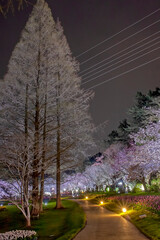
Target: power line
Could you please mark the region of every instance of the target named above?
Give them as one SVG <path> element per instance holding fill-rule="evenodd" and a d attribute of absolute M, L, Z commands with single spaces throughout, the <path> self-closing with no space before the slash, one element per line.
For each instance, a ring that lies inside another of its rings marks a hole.
<path fill-rule="evenodd" d="M 82 65 L 87 62 L 91 60 L 105 52 L 111 49 L 116 46 L 117 46 L 123 42 L 127 40 L 141 32 L 158 23 L 159 21 L 160 23 L 160 20 L 158 20 L 156 21 L 140 30 L 133 34 L 127 37 L 115 44 L 110 47 L 108 47 L 108 48 L 104 50 L 89 58 L 81 63 L 79 64 Z"/>
<path fill-rule="evenodd" d="M 108 60 L 114 57 L 115 56 L 120 54 L 121 53 L 122 53 L 127 50 L 142 42 L 143 42 L 148 39 L 159 33 L 160 33 L 160 31 L 155 32 L 154 34 L 152 34 L 149 36 L 141 40 L 136 43 L 135 43 L 128 47 L 122 50 L 117 53 L 113 54 L 112 56 L 108 57 L 101 61 L 100 61 L 97 63 L 93 65 L 92 66 L 85 69 L 81 71 L 80 70 L 80 74 L 87 71 L 87 70 L 91 69 L 96 66 L 99 65 L 107 60 Z M 84 74 L 82 75 L 81 76 L 81 77 L 85 75 Z"/>
<path fill-rule="evenodd" d="M 132 62 L 148 54 L 157 50 L 158 49 L 160 49 L 160 47 L 156 48 L 150 51 L 135 58 L 131 60 L 126 63 L 122 64 L 121 65 L 106 72 L 104 72 L 104 73 L 97 76 L 89 80 L 84 83 L 81 84 L 83 85 L 98 78 L 107 74 L 108 73 L 113 71 L 114 70 L 126 65 L 127 64 Z"/>
<path fill-rule="evenodd" d="M 160 36 L 156 38 L 151 40 L 151 41 L 148 42 L 143 44 L 144 45 L 138 46 L 140 47 L 135 48 L 128 52 L 123 54 L 116 58 L 115 58 L 108 62 L 103 64 L 98 67 L 94 68 L 93 70 L 89 71 L 88 72 L 81 75 L 81 77 L 83 77 L 95 71 L 100 68 L 102 68 L 102 67 L 107 65 L 115 61 L 115 60 L 119 60 L 118 59 L 123 57 L 129 54 L 130 53 L 131 53 L 138 49 L 143 47 L 156 40 L 159 38 L 160 38 Z M 111 66 L 106 67 L 105 69 L 110 67 L 120 62 L 125 60 L 126 58 L 123 59 L 115 63 L 110 65 Z M 96 74 L 99 72 L 103 71 L 103 69 L 99 71 L 90 75 L 90 76 L 85 77 L 83 80 Z M 118 53 L 115 54 L 108 58 L 112 58 L 114 55 L 118 55 Z M 128 56 L 130 57 L 134 55 L 132 55 Z M 123 50 L 119 52 L 125 51 Z M 141 50 L 144 51 L 144 50 L 145 49 Z M 136 54 L 138 53 L 133 54 L 135 55 Z"/>
<path fill-rule="evenodd" d="M 90 75 L 83 79 L 84 80 L 85 80 L 105 70 L 115 65 L 124 61 L 125 60 L 126 60 L 131 57 L 138 54 L 143 51 L 147 50 L 147 49 L 152 47 L 160 42 L 160 41 L 157 42 L 143 49 L 138 52 L 134 53 L 127 57 L 123 59 L 122 59 L 115 63 L 110 65 L 109 66 L 102 69 Z M 107 73 L 113 71 L 113 70 L 118 68 L 128 63 L 128 62 L 126 63 L 121 65 L 108 71 Z M 131 52 L 136 50 L 136 49 L 140 49 L 138 48 L 145 46 L 143 45 L 139 47 L 131 51 L 126 54 L 123 54 L 126 55 L 127 55 Z M 122 54 L 122 56 L 121 56 L 117 58 L 112 60 L 111 62 L 112 62 L 118 59 L 123 56 Z M 91 80 L 89 80 L 85 82 L 84 83 L 84 84 L 93 80 L 92 78 Z M 101 66 L 99 68 L 107 64 L 109 64 L 107 63 L 105 64 L 104 64 Z M 156 38 L 160 38 L 160 36 L 158 37 Z"/>
<path fill-rule="evenodd" d="M 87 90 L 87 91 L 95 88 L 103 84 L 111 81 L 117 78 L 126 74 L 139 68 L 144 66 L 157 60 L 160 59 L 160 57 L 156 57 L 158 58 L 155 58 L 138 66 L 131 69 L 120 74 L 115 76 L 115 77 L 110 78 L 106 80 L 91 87 L 85 90 Z"/>
<path fill-rule="evenodd" d="M 158 8 L 158 9 L 151 13 L 147 15 L 141 19 L 132 24 L 127 27 L 123 29 L 117 33 L 106 39 L 95 45 L 87 50 L 76 56 L 76 58 L 77 58 L 83 55 L 93 49 L 97 47 L 98 46 L 99 46 L 105 42 L 109 41 L 109 40 L 118 35 L 126 30 L 139 23 L 145 19 L 151 16 L 160 10 L 160 8 Z"/>

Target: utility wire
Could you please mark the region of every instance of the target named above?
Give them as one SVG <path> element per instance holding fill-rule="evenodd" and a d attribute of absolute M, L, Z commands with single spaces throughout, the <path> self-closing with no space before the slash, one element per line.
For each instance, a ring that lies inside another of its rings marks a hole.
<path fill-rule="evenodd" d="M 102 63 L 105 62 L 105 61 L 110 59 L 117 55 L 119 55 L 119 54 L 124 52 L 129 49 L 142 42 L 143 42 L 148 39 L 159 33 L 160 33 L 160 31 L 158 31 L 153 34 L 141 40 L 136 43 L 135 43 L 132 45 L 122 50 L 117 53 L 113 54 L 112 56 L 108 57 L 103 60 L 98 62 L 98 63 L 95 64 L 90 67 L 87 68 L 82 71 L 80 71 L 80 74 L 86 72 L 88 70 L 89 70 Z M 81 77 L 83 76 L 82 74 Z"/>
<path fill-rule="evenodd" d="M 127 40 L 141 32 L 142 32 L 147 29 L 156 24 L 159 22 L 160 22 L 160 20 L 158 20 L 156 21 L 140 30 L 135 33 L 130 35 L 130 36 L 127 37 L 115 44 L 110 47 L 109 47 L 93 56 L 84 61 L 79 64 L 82 65 L 87 62 L 91 60 L 105 52 L 111 49 L 116 46 L 117 46 Z"/>
<path fill-rule="evenodd" d="M 122 59 L 117 62 L 110 65 L 94 73 L 93 73 L 90 75 L 84 78 L 83 80 L 86 80 L 95 75 L 101 72 L 102 72 L 107 69 L 113 66 L 118 64 L 119 63 L 124 62 L 122 61 L 126 60 L 131 57 L 140 53 L 141 52 L 142 52 L 148 49 L 149 48 L 150 48 L 159 43 L 160 43 L 160 41 L 157 42 L 143 49 L 138 52 L 134 53 L 127 57 Z M 144 46 L 145 45 L 147 44 L 145 44 L 141 46 L 123 55 L 118 57 L 119 58 L 114 59 L 108 63 L 112 62 L 120 58 L 125 55 L 127 55 L 131 52 L 135 51 L 135 50 L 140 48 Z M 109 72 L 114 70 L 115 69 L 120 67 L 121 66 L 123 65 L 121 65 L 119 66 L 110 70 L 109 71 Z M 107 63 L 102 65 L 98 68 L 105 66 L 107 64 L 109 64 Z M 160 36 L 155 39 L 151 41 L 153 41 L 160 38 Z M 92 81 L 90 80 L 86 82 L 84 82 L 84 84 L 90 81 Z M 126 64 L 129 62 L 125 63 Z"/>
<path fill-rule="evenodd" d="M 109 40 L 118 35 L 126 30 L 139 23 L 145 19 L 151 16 L 160 10 L 160 8 L 158 8 L 158 9 L 151 13 L 147 15 L 141 19 L 132 24 L 127 27 L 123 29 L 117 33 L 108 38 L 107 38 L 99 43 L 95 45 L 87 50 L 76 56 L 76 58 L 77 58 L 83 55 L 93 49 L 97 47 L 98 46 L 99 46 L 105 42 L 109 41 Z"/>
<path fill-rule="evenodd" d="M 132 62 L 146 55 L 159 49 L 160 49 L 160 47 L 156 48 L 150 51 L 135 58 L 131 60 L 126 63 L 122 64 L 121 65 L 116 67 L 112 69 L 97 76 L 81 84 L 83 85 L 98 78 L 107 74 L 108 73 L 113 71 L 114 70 L 126 65 L 127 64 Z"/>
<path fill-rule="evenodd" d="M 115 58 L 108 62 L 103 64 L 98 67 L 93 69 L 94 70 L 91 70 L 86 73 L 80 76 L 82 77 L 88 75 L 88 74 L 93 72 L 100 68 L 102 68 L 102 67 L 107 65 L 115 61 L 116 60 L 117 60 L 122 57 L 128 55 L 128 54 L 133 52 L 138 49 L 144 47 L 146 45 L 147 45 L 152 42 L 158 39 L 159 37 L 160 39 L 160 36 L 156 38 L 151 40 L 151 41 L 148 42 L 136 48 L 135 48 L 128 52 L 119 56 L 116 58 Z M 113 57 L 114 55 L 118 55 L 118 53 L 117 53 L 113 55 L 108 58 L 109 59 Z M 107 67 L 107 68 L 113 65 L 115 64 L 113 64 Z M 124 53 L 124 50 L 120 51 L 122 52 L 123 51 Z M 123 61 L 123 60 L 124 59 L 120 60 Z"/>
<path fill-rule="evenodd" d="M 120 74 L 115 76 L 115 77 L 110 78 L 102 82 L 92 86 L 92 87 L 89 88 L 85 90 L 87 91 L 93 89 L 101 85 L 111 81 L 115 79 L 128 73 L 137 69 L 139 69 L 139 68 L 144 66 L 157 60 L 160 59 L 160 57 L 156 57 L 158 58 L 155 58 L 149 61 L 137 66 L 138 67 L 135 67 L 131 69 Z"/>

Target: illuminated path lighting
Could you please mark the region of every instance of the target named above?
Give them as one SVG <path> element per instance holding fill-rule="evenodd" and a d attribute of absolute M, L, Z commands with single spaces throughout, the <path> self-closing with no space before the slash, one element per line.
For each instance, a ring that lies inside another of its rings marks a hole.
<path fill-rule="evenodd" d="M 142 183 L 141 190 L 144 191 L 145 189 L 143 185 Z"/>
<path fill-rule="evenodd" d="M 122 208 L 122 212 L 125 212 L 123 213 L 127 212 L 127 209 L 126 208 Z"/>
<path fill-rule="evenodd" d="M 103 201 L 101 201 L 100 204 L 103 205 Z"/>
<path fill-rule="evenodd" d="M 119 182 L 118 185 L 123 185 L 123 183 L 121 182 Z"/>
<path fill-rule="evenodd" d="M 88 199 L 88 196 L 84 197 L 87 199 Z"/>

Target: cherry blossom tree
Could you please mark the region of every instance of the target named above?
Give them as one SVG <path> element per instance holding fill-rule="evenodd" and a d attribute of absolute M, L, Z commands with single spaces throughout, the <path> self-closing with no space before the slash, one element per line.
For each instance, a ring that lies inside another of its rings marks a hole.
<path fill-rule="evenodd" d="M 134 186 L 138 182 L 143 184 L 145 190 L 147 191 L 147 184 L 150 184 L 152 176 L 155 175 L 159 176 L 160 170 L 160 107 L 160 103 L 159 92 L 155 92 L 156 96 L 152 100 L 152 104 L 148 107 L 144 106 L 143 114 L 145 110 L 145 116 L 148 116 L 147 120 L 143 122 L 143 127 L 139 128 L 138 132 L 133 131 L 129 136 L 129 140 L 128 144 L 124 144 L 119 142 L 115 142 L 107 147 L 107 148 L 100 157 L 97 158 L 95 163 L 86 167 L 83 173 L 75 174 L 74 177 L 77 180 L 69 179 L 67 184 L 70 184 L 72 189 L 76 188 L 80 185 L 79 183 L 83 182 L 83 188 L 100 189 L 102 185 L 117 186 L 121 182 L 123 185 L 123 189 L 128 191 L 131 185 Z M 146 99 L 142 95 L 142 104 L 140 99 L 139 104 L 145 105 Z M 86 176 L 89 182 L 81 181 Z M 149 102 L 150 103 L 150 98 L 147 98 Z"/>
<path fill-rule="evenodd" d="M 135 163 L 137 163 L 143 173 L 144 178 L 146 178 L 145 182 L 149 183 L 150 176 L 151 176 L 153 172 L 157 171 L 158 173 L 160 170 L 160 113 L 158 109 L 157 111 L 153 111 L 157 119 L 157 123 L 151 122 L 144 128 L 140 128 L 138 132 L 131 135 L 131 137 L 134 141 L 136 145 L 135 149 L 136 149 L 134 156 L 135 156 Z"/>

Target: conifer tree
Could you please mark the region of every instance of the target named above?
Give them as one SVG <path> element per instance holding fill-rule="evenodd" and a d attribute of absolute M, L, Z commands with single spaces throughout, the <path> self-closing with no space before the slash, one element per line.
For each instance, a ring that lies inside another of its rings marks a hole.
<path fill-rule="evenodd" d="M 27 146 L 28 138 L 32 146 L 32 156 L 32 165 L 29 167 L 32 168 L 32 217 L 38 217 L 42 207 L 44 186 L 44 178 L 46 169 L 50 166 L 54 167 L 54 163 L 56 163 L 57 181 L 57 208 L 61 207 L 60 191 L 61 171 L 75 165 L 75 160 L 78 160 L 81 153 L 82 146 L 86 148 L 86 144 L 90 145 L 91 141 L 90 134 L 92 127 L 90 115 L 88 114 L 89 102 L 93 95 L 92 92 L 87 92 L 80 88 L 81 80 L 78 76 L 78 64 L 73 58 L 66 39 L 63 33 L 63 30 L 59 22 L 56 24 L 53 19 L 51 12 L 45 0 L 37 0 L 37 1 L 23 31 L 19 42 L 16 46 L 9 61 L 8 71 L 4 79 L 4 86 L 1 92 L 1 101 L 2 111 L 0 125 L 2 129 L 6 129 L 4 133 L 11 138 L 15 133 L 20 132 L 25 135 L 25 145 L 27 150 Z M 23 161 L 28 159 L 26 154 Z"/>

